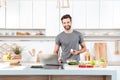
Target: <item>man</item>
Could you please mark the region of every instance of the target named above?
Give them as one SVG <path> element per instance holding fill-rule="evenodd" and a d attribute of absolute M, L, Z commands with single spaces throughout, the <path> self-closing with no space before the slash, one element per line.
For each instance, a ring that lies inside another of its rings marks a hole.
<path fill-rule="evenodd" d="M 73 59 L 77 61 L 80 61 L 80 54 L 86 51 L 86 45 L 85 45 L 83 37 L 81 33 L 77 31 L 71 29 L 72 21 L 72 19 L 70 15 L 69 14 L 65 14 L 67 15 L 62 16 L 61 20 L 62 22 L 63 28 L 64 26 L 64 31 L 59 34 L 56 38 L 55 43 L 54 54 L 58 54 L 60 46 L 62 50 L 61 56 L 58 60 L 59 62 L 66 63 L 67 60 L 69 59 Z M 78 47 L 81 46 L 81 48 Z"/>

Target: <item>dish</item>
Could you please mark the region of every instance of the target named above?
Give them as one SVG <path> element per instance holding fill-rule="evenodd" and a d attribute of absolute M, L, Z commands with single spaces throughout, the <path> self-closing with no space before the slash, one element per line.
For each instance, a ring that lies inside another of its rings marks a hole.
<path fill-rule="evenodd" d="M 76 61 L 77 60 L 72 59 L 68 59 L 67 62 L 68 65 L 78 65 L 80 63 Z"/>

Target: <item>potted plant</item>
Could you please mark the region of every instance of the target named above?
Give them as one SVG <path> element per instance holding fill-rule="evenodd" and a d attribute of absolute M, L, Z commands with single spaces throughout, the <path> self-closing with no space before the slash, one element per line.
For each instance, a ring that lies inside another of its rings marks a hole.
<path fill-rule="evenodd" d="M 10 63 L 10 65 L 18 65 L 20 63 L 22 56 L 21 57 L 22 49 L 20 46 L 13 46 L 15 47 L 11 47 L 11 51 L 7 52 L 6 55 L 3 56 L 3 61 L 11 62 Z"/>
<path fill-rule="evenodd" d="M 14 55 L 14 59 L 21 59 L 22 48 L 19 46 L 15 46 L 13 49 L 13 53 L 16 55 Z"/>

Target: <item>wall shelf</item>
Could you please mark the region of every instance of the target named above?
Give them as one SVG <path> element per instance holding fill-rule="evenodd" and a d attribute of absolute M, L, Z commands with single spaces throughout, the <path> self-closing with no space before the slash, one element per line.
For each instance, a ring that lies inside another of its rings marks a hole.
<path fill-rule="evenodd" d="M 8 40 L 12 41 L 10 40 L 15 41 L 13 40 L 23 41 L 21 40 L 25 41 L 27 40 L 27 41 L 31 40 L 29 41 L 37 41 L 35 40 L 42 41 L 54 41 L 56 36 L 48 36 L 42 35 L 39 35 L 35 36 L 0 36 L 0 40 L 3 41 L 7 41 L 5 40 L 10 41 Z M 85 41 L 113 41 L 120 40 L 120 36 L 84 36 Z"/>
<path fill-rule="evenodd" d="M 47 36 L 45 35 L 46 31 L 46 29 L 1 29 L 0 32 L 0 40 L 3 41 L 15 41 L 13 40 L 20 41 L 54 41 L 56 36 Z M 85 41 L 113 41 L 120 40 L 120 29 L 74 29 L 76 30 L 82 33 L 83 33 Z M 31 35 L 16 35 L 16 32 L 24 32 L 22 33 L 27 32 L 31 33 L 29 34 Z M 36 35 L 36 33 L 40 33 L 41 32 L 44 34 L 42 35 Z M 11 34 L 14 33 L 14 35 Z M 7 32 L 7 36 L 6 34 Z"/>
<path fill-rule="evenodd" d="M 46 33 L 46 29 L 36 29 L 38 28 L 34 29 L 30 28 L 26 29 L 19 29 L 15 28 L 17 29 L 13 29 L 9 28 L 11 29 L 0 29 L 0 36 L 4 36 L 2 37 L 7 36 L 12 37 L 18 35 L 16 36 L 21 35 L 42 35 L 40 34 L 45 35 Z"/>

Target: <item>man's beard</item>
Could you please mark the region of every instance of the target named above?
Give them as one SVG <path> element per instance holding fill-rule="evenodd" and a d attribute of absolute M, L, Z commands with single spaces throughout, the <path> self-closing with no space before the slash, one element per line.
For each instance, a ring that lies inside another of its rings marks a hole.
<path fill-rule="evenodd" d="M 66 30 L 70 30 L 71 28 L 70 24 L 69 26 L 64 26 L 65 31 Z"/>

